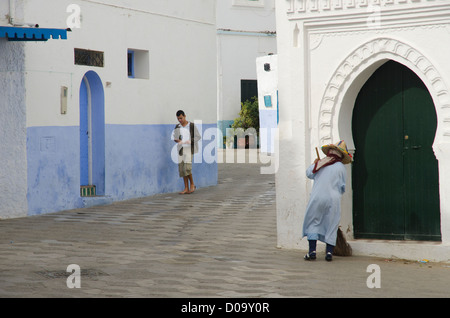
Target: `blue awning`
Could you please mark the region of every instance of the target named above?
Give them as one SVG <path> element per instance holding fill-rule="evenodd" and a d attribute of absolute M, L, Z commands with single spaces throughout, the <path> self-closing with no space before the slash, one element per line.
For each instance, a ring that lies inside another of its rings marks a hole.
<path fill-rule="evenodd" d="M 67 29 L 53 29 L 47 28 L 25 27 L 0 26 L 0 37 L 6 38 L 10 41 L 46 41 L 51 38 L 54 39 L 67 39 Z"/>

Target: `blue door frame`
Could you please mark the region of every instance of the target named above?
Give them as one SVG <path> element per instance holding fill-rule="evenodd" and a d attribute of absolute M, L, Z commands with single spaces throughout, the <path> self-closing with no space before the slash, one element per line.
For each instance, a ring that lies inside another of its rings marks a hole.
<path fill-rule="evenodd" d="M 105 195 L 105 118 L 104 95 L 103 85 L 99 76 L 93 71 L 88 71 L 84 76 L 80 85 L 80 185 L 96 185 L 96 195 Z"/>

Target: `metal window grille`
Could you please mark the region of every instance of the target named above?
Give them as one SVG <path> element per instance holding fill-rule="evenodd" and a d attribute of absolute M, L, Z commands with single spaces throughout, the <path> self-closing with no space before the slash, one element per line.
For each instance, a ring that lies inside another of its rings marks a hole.
<path fill-rule="evenodd" d="M 104 65 L 104 52 L 96 51 L 81 49 L 75 49 L 75 61 L 74 61 L 76 65 L 83 65 L 90 66 L 103 67 Z"/>
<path fill-rule="evenodd" d="M 83 197 L 91 197 L 96 196 L 96 186 L 94 185 L 90 185 L 86 186 L 80 186 L 80 196 Z"/>

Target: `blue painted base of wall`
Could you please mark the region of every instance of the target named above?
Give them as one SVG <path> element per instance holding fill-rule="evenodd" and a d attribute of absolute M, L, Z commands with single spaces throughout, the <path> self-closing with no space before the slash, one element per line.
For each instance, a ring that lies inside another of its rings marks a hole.
<path fill-rule="evenodd" d="M 171 135 L 174 125 L 105 125 L 105 196 L 90 198 L 80 198 L 80 156 L 79 126 L 63 127 L 28 127 L 27 132 L 27 141 L 28 215 L 34 215 L 109 203 L 116 201 L 148 196 L 160 193 L 168 193 L 181 191 L 184 187 L 183 180 L 179 177 L 177 163 L 172 160 L 171 153 L 175 144 L 171 139 Z M 217 184 L 217 161 L 204 160 L 205 151 L 210 151 L 218 143 L 214 140 L 203 140 L 200 152 L 194 156 L 193 175 L 195 184 L 199 188 Z M 204 124 L 199 129 L 202 135 L 204 131 L 210 128 L 218 128 L 213 124 L 208 125 Z"/>
<path fill-rule="evenodd" d="M 261 153 L 275 153 L 276 151 L 274 142 L 275 134 L 275 130 L 278 126 L 277 110 L 269 109 L 259 109 L 260 127 L 260 149 Z"/>

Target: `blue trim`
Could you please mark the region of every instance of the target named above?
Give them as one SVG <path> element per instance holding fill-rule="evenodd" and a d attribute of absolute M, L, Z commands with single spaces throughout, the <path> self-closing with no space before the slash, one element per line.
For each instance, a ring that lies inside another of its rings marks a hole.
<path fill-rule="evenodd" d="M 91 121 L 92 153 L 92 181 L 95 186 L 96 184 L 96 191 L 97 195 L 105 195 L 105 101 L 103 85 L 101 80 L 97 73 L 90 71 L 85 74 L 87 78 L 90 86 L 91 96 Z"/>
<path fill-rule="evenodd" d="M 87 126 L 88 118 L 91 117 L 91 125 L 89 133 L 92 140 L 92 185 L 96 185 L 96 195 L 104 195 L 105 191 L 105 121 L 104 98 L 104 92 L 102 82 L 97 73 L 93 71 L 88 71 L 85 75 L 88 81 L 91 95 L 91 114 L 88 114 L 87 105 L 88 101 L 87 90 L 82 78 L 80 86 L 80 185 L 88 185 L 89 171 L 88 152 L 88 140 L 86 132 L 89 128 Z"/>
<path fill-rule="evenodd" d="M 279 102 L 278 89 L 277 92 L 277 125 L 279 122 Z"/>
<path fill-rule="evenodd" d="M 260 129 L 260 151 L 264 153 L 276 153 L 274 141 L 275 136 L 274 133 L 278 126 L 278 110 L 272 109 L 259 109 Z M 264 133 L 262 133 L 264 128 L 265 129 Z"/>
<path fill-rule="evenodd" d="M 128 50 L 127 55 L 128 65 L 128 77 L 131 78 L 135 78 L 135 52 L 132 50 Z M 129 54 L 131 54 L 131 59 L 128 55 Z M 131 71 L 131 75 L 130 73 Z"/>
<path fill-rule="evenodd" d="M 80 152 L 80 185 L 89 185 L 89 167 L 88 134 L 89 134 L 88 127 L 88 94 L 86 85 L 83 79 L 81 80 L 79 100 L 80 104 Z"/>
<path fill-rule="evenodd" d="M 40 28 L 36 28 L 28 27 L 30 28 L 20 27 L 12 27 L 0 26 L 0 37 L 6 38 L 10 41 L 46 41 L 51 38 L 54 39 L 67 39 L 67 29 L 58 29 Z"/>

